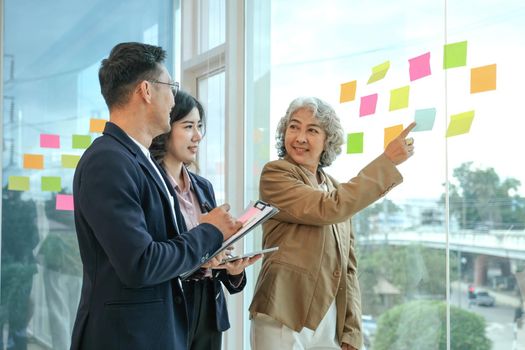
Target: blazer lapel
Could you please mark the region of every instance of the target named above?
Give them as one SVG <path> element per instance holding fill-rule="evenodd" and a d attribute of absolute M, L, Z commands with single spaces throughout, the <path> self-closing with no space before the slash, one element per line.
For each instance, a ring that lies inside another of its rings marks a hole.
<path fill-rule="evenodd" d="M 171 202 L 165 188 L 170 189 L 169 181 L 164 180 L 166 185 L 166 187 L 159 181 L 164 181 L 158 175 L 151 163 L 140 149 L 123 130 L 113 123 L 111 122 L 107 122 L 103 133 L 114 138 L 129 150 L 135 157 L 142 168 L 143 168 L 145 173 L 152 178 L 165 202 L 170 208 L 170 212 L 171 214 Z M 175 218 L 170 214 L 170 221 L 175 228 L 176 234 L 180 234 L 181 231 L 177 222 L 177 218 Z M 153 159 L 153 162 L 158 168 L 163 175 L 162 169 Z M 178 203 L 175 196 L 174 201 L 176 208 L 178 208 Z M 177 213 L 177 209 L 175 209 L 175 215 L 181 215 Z M 179 209 L 178 213 L 180 213 Z"/>

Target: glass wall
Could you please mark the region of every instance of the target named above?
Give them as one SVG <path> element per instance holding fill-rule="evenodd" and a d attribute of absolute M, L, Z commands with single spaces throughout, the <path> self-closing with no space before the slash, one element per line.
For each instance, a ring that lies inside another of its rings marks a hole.
<path fill-rule="evenodd" d="M 76 164 L 83 151 L 99 135 L 109 115 L 100 91 L 97 75 L 100 62 L 119 41 L 139 41 L 163 46 L 169 52 L 167 66 L 174 67 L 174 39 L 174 20 L 178 13 L 178 1 L 151 1 L 146 4 L 141 1 L 51 1 L 43 2 L 4 0 L 2 9 L 3 23 L 3 91 L 2 232 L 0 320 L 5 336 L 0 338 L 0 349 L 69 349 L 70 333 L 78 302 L 81 284 L 81 265 L 74 228 L 72 198 L 72 178 Z"/>
<path fill-rule="evenodd" d="M 413 120 L 418 121 L 418 130 L 412 133 L 416 147 L 415 155 L 399 167 L 405 181 L 382 199 L 353 217 L 353 225 L 358 239 L 359 275 L 362 293 L 363 329 L 367 349 L 447 349 L 447 342 L 451 349 L 525 349 L 525 330 L 514 320 L 524 300 L 519 277 L 525 267 L 525 167 L 520 165 L 519 150 L 525 147 L 520 104 L 521 86 L 525 73 L 522 62 L 524 56 L 525 6 L 522 1 L 471 1 L 403 0 L 395 2 L 378 0 L 362 2 L 340 0 L 327 2 L 309 1 L 272 1 L 247 5 L 246 72 L 246 139 L 254 141 L 246 143 L 246 195 L 256 199 L 260 171 L 265 162 L 277 158 L 274 138 L 276 126 L 291 100 L 302 95 L 318 96 L 332 104 L 341 119 L 347 138 L 343 151 L 334 164 L 325 170 L 340 181 L 347 181 L 383 151 L 385 143 Z M 246 241 L 248 250 L 260 248 L 260 236 Z M 257 277 L 256 269 L 249 278 L 253 284 Z M 246 293 L 248 307 L 251 293 Z"/>

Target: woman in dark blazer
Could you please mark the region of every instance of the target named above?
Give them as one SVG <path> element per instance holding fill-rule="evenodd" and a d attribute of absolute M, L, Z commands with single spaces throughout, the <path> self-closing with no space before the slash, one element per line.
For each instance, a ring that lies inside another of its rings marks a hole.
<path fill-rule="evenodd" d="M 154 139 L 150 148 L 151 154 L 164 168 L 175 191 L 184 222 L 180 223 L 184 232 L 198 225 L 200 216 L 206 213 L 216 206 L 214 191 L 211 183 L 206 179 L 189 171 L 187 166 L 195 161 L 199 144 L 202 139 L 205 114 L 202 105 L 192 96 L 179 90 L 175 97 L 175 105 L 170 115 L 171 131 Z M 225 264 L 220 264 L 226 253 L 219 255 L 183 281 L 183 288 L 189 312 L 190 326 L 188 350 L 217 350 L 221 349 L 222 332 L 230 327 L 226 302 L 221 283 L 232 294 L 240 292 L 246 284 L 245 268 L 259 259 L 261 255 L 251 258 L 241 259 Z"/>

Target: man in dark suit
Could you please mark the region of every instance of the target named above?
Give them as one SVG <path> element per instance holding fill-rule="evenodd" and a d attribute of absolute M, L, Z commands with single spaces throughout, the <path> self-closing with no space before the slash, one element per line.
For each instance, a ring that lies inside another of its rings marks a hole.
<path fill-rule="evenodd" d="M 172 89 L 178 89 L 164 65 L 165 51 L 159 47 L 137 43 L 121 43 L 113 48 L 108 58 L 103 60 L 99 73 L 101 90 L 110 111 L 110 121 L 106 125 L 103 136 L 95 140 L 82 157 L 76 169 L 73 185 L 76 227 L 83 267 L 83 284 L 80 303 L 72 336 L 72 349 L 186 349 L 188 328 L 187 312 L 179 275 L 202 263 L 229 237 L 242 226 L 229 215 L 227 206 L 217 208 L 201 218 L 200 224 L 187 233 L 179 232 L 176 214 L 178 205 L 163 178 L 163 170 L 150 158 L 148 148 L 153 138 L 170 130 L 169 115 L 174 103 Z"/>

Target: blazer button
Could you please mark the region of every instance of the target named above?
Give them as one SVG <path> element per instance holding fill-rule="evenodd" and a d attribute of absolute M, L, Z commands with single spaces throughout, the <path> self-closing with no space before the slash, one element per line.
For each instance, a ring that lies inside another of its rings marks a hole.
<path fill-rule="evenodd" d="M 177 304 L 181 304 L 182 302 L 182 297 L 178 296 L 175 296 L 174 298 L 174 302 Z"/>
<path fill-rule="evenodd" d="M 333 274 L 334 276 L 335 277 L 340 277 L 341 275 L 341 273 L 338 269 L 336 272 L 335 270 Z"/>

